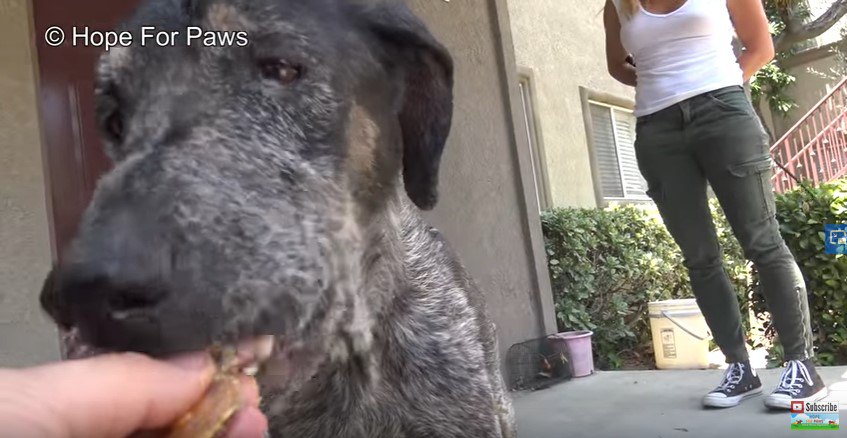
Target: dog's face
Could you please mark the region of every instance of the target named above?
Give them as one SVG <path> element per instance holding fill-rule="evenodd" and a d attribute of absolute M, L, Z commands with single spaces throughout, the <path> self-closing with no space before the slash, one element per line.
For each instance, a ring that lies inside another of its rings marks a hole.
<path fill-rule="evenodd" d="M 99 61 L 97 81 L 98 117 L 114 169 L 102 179 L 64 261 L 49 277 L 41 296 L 44 307 L 63 326 L 76 328 L 84 342 L 103 349 L 136 351 L 164 355 L 267 334 L 277 335 L 293 344 L 325 345 L 332 338 L 366 333 L 369 317 L 362 291 L 365 247 L 370 225 L 401 185 L 414 203 L 426 210 L 435 204 L 438 163 L 450 125 L 452 106 L 452 64 L 449 56 L 405 6 L 383 2 L 348 0 L 156 0 L 146 3 L 124 27 L 135 35 L 133 47 L 112 49 Z M 204 47 L 201 40 L 185 41 L 189 25 L 220 32 L 247 32 L 247 46 Z M 151 39 L 141 48 L 142 26 L 155 26 L 157 31 L 180 31 L 173 47 L 159 47 Z"/>

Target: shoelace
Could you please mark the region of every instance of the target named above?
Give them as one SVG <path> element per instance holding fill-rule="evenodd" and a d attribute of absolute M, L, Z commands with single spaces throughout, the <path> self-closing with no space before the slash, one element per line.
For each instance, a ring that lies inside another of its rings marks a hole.
<path fill-rule="evenodd" d="M 797 395 L 804 387 L 804 383 L 812 384 L 812 378 L 808 369 L 802 361 L 798 360 L 792 360 L 788 362 L 787 367 L 782 376 L 779 388 L 778 387 L 777 392 L 786 392 L 793 396 Z"/>
<path fill-rule="evenodd" d="M 729 365 L 722 382 L 716 389 L 716 391 L 725 392 L 734 389 L 743 378 L 745 365 L 741 363 L 733 363 Z"/>

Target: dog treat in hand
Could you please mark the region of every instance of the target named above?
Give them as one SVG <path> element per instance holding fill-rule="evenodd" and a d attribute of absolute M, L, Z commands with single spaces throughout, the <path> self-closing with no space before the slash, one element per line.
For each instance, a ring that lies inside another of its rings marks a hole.
<path fill-rule="evenodd" d="M 209 388 L 201 401 L 197 404 L 176 423 L 168 435 L 168 438 L 213 438 L 220 434 L 237 411 L 242 407 L 239 378 L 240 373 L 236 364 L 236 356 L 234 348 L 224 348 L 218 355 L 218 369 Z"/>
<path fill-rule="evenodd" d="M 260 336 L 232 346 L 214 346 L 209 349 L 217 365 L 217 371 L 203 399 L 177 421 L 168 434 L 168 438 L 214 438 L 224 431 L 228 423 L 242 407 L 240 375 L 254 375 L 266 360 L 272 355 L 274 344 L 274 336 Z"/>

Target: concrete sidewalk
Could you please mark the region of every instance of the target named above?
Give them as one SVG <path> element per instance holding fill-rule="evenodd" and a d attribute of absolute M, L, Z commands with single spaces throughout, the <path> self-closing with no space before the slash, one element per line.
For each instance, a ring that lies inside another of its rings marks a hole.
<path fill-rule="evenodd" d="M 764 387 L 763 395 L 749 399 L 736 408 L 721 410 L 704 410 L 701 406 L 701 396 L 718 385 L 724 370 L 690 371 L 631 371 L 599 372 L 589 377 L 574 379 L 543 390 L 513 394 L 520 438 L 686 438 L 717 437 L 721 438 L 794 437 L 812 434 L 816 437 L 847 437 L 847 366 L 818 369 L 830 389 L 830 396 L 825 399 L 841 401 L 841 431 L 790 431 L 790 416 L 788 412 L 770 412 L 763 406 L 763 397 L 775 388 L 781 373 L 779 369 L 759 371 Z"/>

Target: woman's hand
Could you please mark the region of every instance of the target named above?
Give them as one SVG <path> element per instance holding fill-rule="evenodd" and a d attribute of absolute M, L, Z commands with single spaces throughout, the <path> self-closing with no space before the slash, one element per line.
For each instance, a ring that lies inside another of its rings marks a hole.
<path fill-rule="evenodd" d="M 774 49 L 772 37 L 770 33 L 768 20 L 761 0 L 728 0 L 727 5 L 738 36 L 745 50 L 739 58 L 739 63 L 743 71 L 743 78 L 746 83 L 760 68 L 770 62 L 774 57 Z"/>
<path fill-rule="evenodd" d="M 139 432 L 161 430 L 172 424 L 201 399 L 210 383 L 215 369 L 210 356 L 200 353 L 160 362 L 134 353 L 123 353 L 65 362 L 18 370 L 0 370 L 0 437 L 32 438 L 122 438 Z M 258 409 L 259 397 L 258 388 L 254 380 L 244 377 L 242 381 L 242 395 L 245 408 L 233 419 L 228 435 L 234 437 L 262 437 L 268 422 Z"/>
<path fill-rule="evenodd" d="M 606 43 L 606 48 L 607 68 L 611 76 L 623 84 L 632 86 L 636 86 L 636 70 L 634 65 L 628 61 L 629 55 L 623 47 L 620 36 L 621 24 L 615 7 L 611 0 L 607 0 L 604 9 L 604 23 Z"/>

